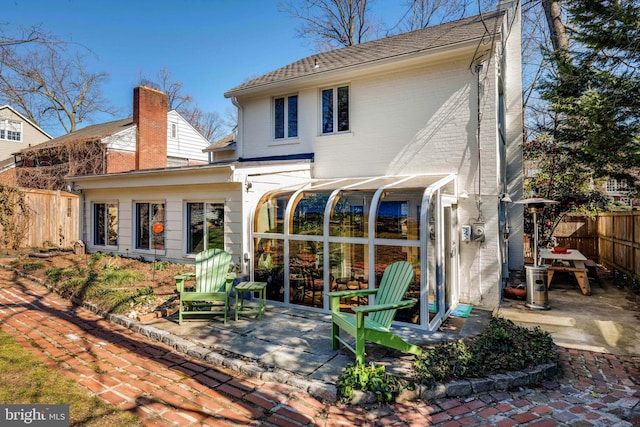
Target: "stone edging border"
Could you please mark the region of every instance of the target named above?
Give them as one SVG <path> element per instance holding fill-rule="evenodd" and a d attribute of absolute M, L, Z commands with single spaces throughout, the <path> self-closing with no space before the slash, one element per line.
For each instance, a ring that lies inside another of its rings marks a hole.
<path fill-rule="evenodd" d="M 337 387 L 333 384 L 303 378 L 290 372 L 282 370 L 273 371 L 261 366 L 255 362 L 248 362 L 237 358 L 229 357 L 188 340 L 122 315 L 109 313 L 99 310 L 96 305 L 85 302 L 73 301 L 74 304 L 79 305 L 111 322 L 156 341 L 166 344 L 180 353 L 265 381 L 282 383 L 303 390 L 315 398 L 330 403 L 337 403 Z M 415 389 L 404 389 L 396 398 L 396 403 L 419 400 L 430 401 L 438 399 L 464 397 L 485 392 L 498 391 L 506 391 L 513 388 L 537 384 L 556 376 L 559 372 L 558 364 L 550 363 L 522 371 L 494 375 L 484 378 L 475 378 L 444 383 L 439 383 L 432 387 L 416 384 Z M 377 403 L 376 395 L 371 392 L 354 391 L 354 395 L 350 403 L 354 405 Z M 56 288 L 50 285 L 46 281 L 6 265 L 0 265 L 4 269 L 13 271 L 21 277 L 31 280 L 55 292 Z"/>

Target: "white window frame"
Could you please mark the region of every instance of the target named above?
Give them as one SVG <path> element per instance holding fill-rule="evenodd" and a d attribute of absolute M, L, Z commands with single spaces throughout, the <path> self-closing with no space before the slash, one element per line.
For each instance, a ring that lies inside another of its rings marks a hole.
<path fill-rule="evenodd" d="M 0 140 L 16 142 L 23 142 L 23 121 L 6 118 L 2 118 L 0 121 Z M 14 130 L 15 125 L 19 127 L 18 131 Z M 16 136 L 13 134 L 17 134 L 17 138 L 13 136 Z"/>
<path fill-rule="evenodd" d="M 350 84 L 345 83 L 327 87 L 320 88 L 319 93 L 319 135 L 332 135 L 351 132 L 351 89 Z M 343 88 L 347 88 L 347 114 L 348 118 L 347 122 L 348 124 L 347 129 L 338 130 L 339 119 L 338 118 L 338 91 Z M 324 105 L 323 92 L 331 90 L 333 98 L 332 103 L 332 130 L 325 132 L 324 129 Z"/>
<path fill-rule="evenodd" d="M 194 204 L 198 204 L 200 203 L 204 205 L 205 213 L 205 217 L 207 212 L 207 205 L 221 205 L 223 212 L 223 222 L 222 224 L 223 240 L 221 249 L 225 250 L 225 237 L 226 209 L 224 201 L 218 200 L 187 200 L 183 203 L 184 245 L 184 251 L 187 256 L 195 256 L 197 252 L 193 250 L 189 247 L 191 238 L 190 233 L 191 232 L 190 228 L 189 205 Z M 203 239 L 208 242 L 209 239 L 207 227 L 203 227 L 204 231 Z M 208 248 L 203 248 L 203 250 Z"/>
<path fill-rule="evenodd" d="M 299 103 L 300 99 L 298 93 L 296 93 L 286 95 L 273 97 L 271 102 L 272 108 L 272 137 L 274 141 L 279 142 L 285 140 L 295 139 L 299 137 L 300 122 L 299 119 Z M 283 99 L 284 108 L 283 111 L 284 120 L 283 129 L 284 132 L 282 137 L 276 137 L 276 100 Z M 294 97 L 297 99 L 296 104 L 296 116 L 297 120 L 296 125 L 296 134 L 292 136 L 289 133 L 289 99 Z"/>
<path fill-rule="evenodd" d="M 166 253 L 166 243 L 167 239 L 166 232 L 166 208 L 167 204 L 165 200 L 135 200 L 132 204 L 132 240 L 132 246 L 134 251 L 148 253 Z M 150 206 L 149 213 L 149 248 L 139 247 L 139 235 L 138 208 L 140 204 L 146 204 Z M 154 234 L 152 229 L 155 222 L 162 222 L 164 230 L 162 232 L 162 248 L 154 248 L 153 245 Z M 162 209 L 164 212 L 163 218 L 155 221 L 152 215 L 152 205 L 162 205 Z"/>
<path fill-rule="evenodd" d="M 97 200 L 91 202 L 91 244 L 96 247 L 117 248 L 119 241 L 119 220 L 120 214 L 119 205 L 117 201 L 110 200 L 106 201 Z M 97 229 L 99 222 L 96 216 L 96 209 L 98 205 L 105 205 L 105 213 L 108 213 L 110 206 L 115 206 L 116 212 L 116 229 L 115 244 L 109 244 L 108 222 L 106 217 L 105 219 L 104 228 L 104 244 L 98 242 L 97 239 L 98 229 Z"/>

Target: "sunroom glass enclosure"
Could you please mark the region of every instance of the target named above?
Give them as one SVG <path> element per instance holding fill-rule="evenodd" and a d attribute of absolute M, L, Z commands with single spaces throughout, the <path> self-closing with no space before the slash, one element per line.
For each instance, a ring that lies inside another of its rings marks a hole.
<path fill-rule="evenodd" d="M 410 262 L 415 268 L 415 279 L 405 297 L 416 301 L 414 308 L 398 311 L 396 321 L 430 330 L 437 329 L 458 298 L 457 271 L 458 260 L 456 222 L 455 176 L 413 176 L 313 181 L 302 188 L 269 192 L 262 197 L 254 211 L 252 235 L 253 249 L 253 280 L 267 282 L 267 298 L 274 302 L 316 310 L 329 311 L 327 292 L 339 290 L 377 288 L 386 267 L 393 262 L 401 260 Z M 368 300 L 354 298 L 341 301 L 345 311 L 355 305 L 366 304 Z"/>

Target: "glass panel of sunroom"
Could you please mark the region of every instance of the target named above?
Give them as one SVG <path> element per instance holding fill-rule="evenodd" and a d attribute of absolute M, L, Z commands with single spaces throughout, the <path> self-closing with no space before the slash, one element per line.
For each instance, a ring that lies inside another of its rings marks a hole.
<path fill-rule="evenodd" d="M 269 193 L 264 196 L 257 205 L 254 220 L 254 232 L 259 233 L 284 233 L 284 217 L 287 204 L 293 192 L 283 192 L 281 193 Z"/>
<path fill-rule="evenodd" d="M 334 206 L 331 212 L 330 227 L 330 235 L 334 236 L 352 238 L 358 237 L 360 238 L 368 236 L 368 226 L 369 210 L 374 193 L 373 191 L 368 192 L 364 191 L 344 191 L 339 193 L 335 200 Z"/>
<path fill-rule="evenodd" d="M 267 283 L 266 293 L 267 299 L 274 301 L 284 302 L 285 283 L 284 276 L 284 240 L 275 238 L 255 238 L 254 243 L 256 250 L 256 257 L 254 257 L 254 277 L 256 281 L 265 282 Z"/>
<path fill-rule="evenodd" d="M 314 235 L 323 235 L 324 215 L 326 204 L 331 192 L 305 192 L 299 195 L 297 200 L 293 207 L 292 224 L 292 229 L 291 234 Z"/>
<path fill-rule="evenodd" d="M 364 244 L 330 242 L 330 271 L 332 290 L 347 290 L 368 289 L 368 245 Z M 367 304 L 368 300 L 366 296 L 358 298 L 349 298 L 341 300 L 341 310 L 347 310 L 353 306 Z"/>
<path fill-rule="evenodd" d="M 414 279 L 403 299 L 411 299 L 417 302 L 413 307 L 398 311 L 394 320 L 416 324 L 420 324 L 420 299 L 421 295 L 420 288 L 420 249 L 416 246 L 402 246 L 378 244 L 375 247 L 375 287 L 379 287 L 384 271 L 389 264 L 398 261 L 406 261 L 412 264 L 414 268 Z"/>
<path fill-rule="evenodd" d="M 424 189 L 405 189 L 397 190 L 391 189 L 384 192 L 379 203 L 376 221 L 376 237 L 388 239 L 419 240 L 420 236 L 419 231 L 419 225 L 420 211 Z"/>
<path fill-rule="evenodd" d="M 292 240 L 289 244 L 289 251 L 290 255 L 289 266 L 289 282 L 290 286 L 289 293 L 291 303 L 314 307 L 322 308 L 324 300 L 323 248 L 322 242 L 310 240 Z"/>

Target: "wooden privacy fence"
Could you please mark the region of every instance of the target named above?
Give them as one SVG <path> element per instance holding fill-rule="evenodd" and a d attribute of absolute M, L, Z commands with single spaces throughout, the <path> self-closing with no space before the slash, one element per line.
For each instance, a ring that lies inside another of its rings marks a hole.
<path fill-rule="evenodd" d="M 590 259 L 596 260 L 607 267 L 632 276 L 640 277 L 640 211 L 630 211 L 628 212 L 614 212 L 600 213 L 597 218 L 575 215 L 567 215 L 554 232 L 558 244 L 578 250 Z"/>
<path fill-rule="evenodd" d="M 598 239 L 597 220 L 588 216 L 578 215 L 566 215 L 563 220 L 556 228 L 553 234 L 558 244 L 570 248 L 574 248 L 578 250 L 588 258 L 595 260 L 599 259 L 598 246 Z"/>
<path fill-rule="evenodd" d="M 79 196 L 74 194 L 61 191 L 56 191 L 20 188 L 27 205 L 31 212 L 27 233 L 19 246 L 23 248 L 42 248 L 48 246 L 52 246 L 64 248 L 72 248 L 74 244 L 79 238 Z"/>
<path fill-rule="evenodd" d="M 631 211 L 628 212 L 602 213 L 598 215 L 598 244 L 599 262 L 613 269 L 618 270 L 632 276 L 640 277 L 640 211 Z"/>

